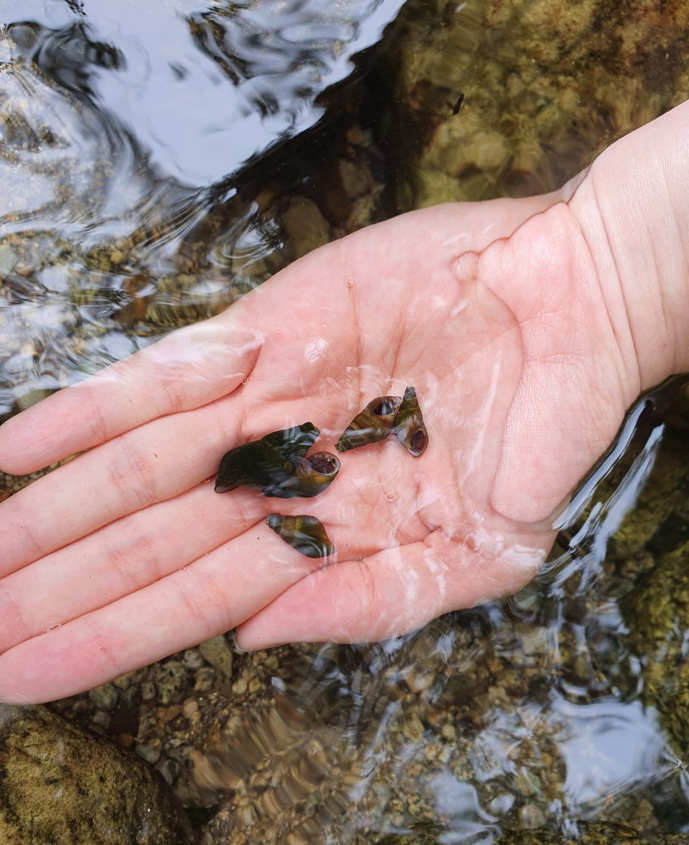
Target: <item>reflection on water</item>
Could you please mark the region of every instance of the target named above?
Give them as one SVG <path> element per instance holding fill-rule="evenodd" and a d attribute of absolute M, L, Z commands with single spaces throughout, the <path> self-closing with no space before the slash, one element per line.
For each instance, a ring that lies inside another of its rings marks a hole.
<path fill-rule="evenodd" d="M 14 20 L 31 21 L 24 29 L 28 57 L 49 76 L 70 91 L 87 96 L 109 114 L 111 122 L 135 138 L 157 172 L 180 183 L 195 187 L 209 186 L 220 181 L 276 141 L 307 129 L 323 114 L 323 107 L 315 104 L 319 94 L 351 73 L 351 55 L 377 42 L 385 25 L 393 19 L 404 0 L 337 0 L 328 4 L 315 0 L 279 4 L 271 0 L 250 0 L 240 3 L 175 0 L 148 8 L 135 0 L 122 0 L 115 4 L 89 0 L 73 4 L 48 0 L 24 0 L 14 5 Z"/>
<path fill-rule="evenodd" d="M 672 579 L 661 595 L 681 599 L 685 592 L 680 576 L 688 539 L 686 413 L 662 392 L 631 412 L 617 446 L 580 490 L 563 519 L 562 546 L 534 583 L 512 599 L 441 619 L 414 635 L 364 648 L 302 646 L 249 655 L 206 644 L 64 705 L 88 722 L 130 741 L 162 770 L 186 804 L 207 809 L 200 826 L 207 843 L 486 843 L 502 830 L 549 827 L 572 831 L 580 820 L 624 821 L 639 829 L 683 830 L 689 823 L 683 704 L 686 623 L 679 606 L 659 604 L 648 581 L 656 567 Z M 5 0 L 0 61 L 0 418 L 146 344 L 160 333 L 219 312 L 294 258 L 386 213 L 379 114 L 362 125 L 361 95 L 343 84 L 335 95 L 325 88 L 348 77 L 354 53 L 374 43 L 402 5 L 401 0 L 207 2 L 184 0 L 155 4 Z M 494 133 L 488 137 L 473 111 L 474 158 L 448 164 L 462 175 L 462 188 L 528 169 Z M 443 111 L 454 84 L 446 75 L 443 55 L 435 88 L 423 77 L 413 90 L 413 111 Z M 476 3 L 453 9 L 466 25 L 458 50 L 471 69 L 477 45 L 497 40 L 495 29 L 479 40 Z M 405 146 L 422 141 L 419 126 L 404 126 Z M 607 140 L 615 128 L 605 115 L 594 114 Z M 491 68 L 484 68 L 470 83 L 480 90 Z M 643 619 L 666 619 L 666 627 L 644 628 Z M 470 95 L 455 118 L 472 114 Z M 533 100 L 533 88 L 521 86 L 518 98 Z M 505 125 L 520 116 L 500 114 Z"/>
<path fill-rule="evenodd" d="M 332 4 L 209 4 L 178 1 L 145 13 L 137 4 L 69 4 L 53 1 L 18 4 L 0 40 L 1 121 L 0 174 L 5 189 L 0 204 L 0 357 L 0 418 L 143 346 L 162 331 L 216 314 L 289 262 L 326 241 L 370 221 L 380 190 L 369 168 L 371 141 L 362 131 L 346 132 L 352 117 L 337 114 L 339 141 L 327 144 L 319 173 L 334 171 L 324 186 L 317 182 L 313 156 L 293 155 L 287 166 L 273 148 L 314 123 L 324 112 L 315 97 L 351 70 L 351 53 L 373 42 L 400 4 L 398 0 L 373 0 Z M 328 210 L 314 201 L 325 188 L 330 196 Z"/>

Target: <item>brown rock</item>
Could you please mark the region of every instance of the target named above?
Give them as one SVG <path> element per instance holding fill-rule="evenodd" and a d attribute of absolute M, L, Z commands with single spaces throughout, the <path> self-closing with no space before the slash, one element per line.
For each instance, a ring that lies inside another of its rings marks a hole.
<path fill-rule="evenodd" d="M 121 845 L 126 842 L 138 845 L 189 845 L 192 840 L 186 820 L 163 780 L 151 767 L 108 740 L 90 734 L 41 707 L 22 708 L 0 704 L 0 841 L 5 845 L 48 845 Z"/>

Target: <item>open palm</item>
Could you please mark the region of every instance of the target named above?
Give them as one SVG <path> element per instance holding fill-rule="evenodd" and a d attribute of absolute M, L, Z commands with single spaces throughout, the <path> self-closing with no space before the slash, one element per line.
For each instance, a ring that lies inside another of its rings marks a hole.
<path fill-rule="evenodd" d="M 44 701 L 79 691 L 236 626 L 240 644 L 251 648 L 299 639 L 361 641 L 403 633 L 440 614 L 516 590 L 532 577 L 554 538 L 549 517 L 611 440 L 634 393 L 619 375 L 625 367 L 599 301 L 598 284 L 566 204 L 544 199 L 436 207 L 382 223 L 312 253 L 212 320 L 181 331 L 79 385 L 41 403 L 0 428 L 0 467 L 21 474 L 77 452 L 84 453 L 0 505 L 0 701 Z M 226 450 L 275 430 L 310 421 L 322 431 L 315 448 L 330 450 L 351 419 L 374 397 L 402 392 L 414 385 L 429 433 L 429 449 L 413 459 L 394 438 L 341 455 L 341 473 L 318 498 L 279 500 L 242 488 L 218 496 L 208 481 Z M 272 513 L 315 515 L 339 551 L 327 565 L 300 555 L 269 529 L 264 517 Z"/>

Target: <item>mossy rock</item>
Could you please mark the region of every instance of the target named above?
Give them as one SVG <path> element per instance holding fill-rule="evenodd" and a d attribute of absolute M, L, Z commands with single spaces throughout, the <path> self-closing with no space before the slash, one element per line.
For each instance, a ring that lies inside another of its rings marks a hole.
<path fill-rule="evenodd" d="M 494 845 L 652 845 L 689 845 L 689 834 L 665 834 L 659 833 L 645 834 L 637 832 L 623 825 L 604 823 L 579 824 L 576 836 L 569 836 L 559 832 L 539 830 L 529 831 L 513 831 L 505 833 L 494 841 Z"/>
<path fill-rule="evenodd" d="M 551 0 L 515 0 L 509 3 L 485 3 L 473 0 L 458 5 L 454 0 L 409 0 L 391 28 L 387 58 L 390 90 L 380 130 L 389 141 L 397 174 L 397 200 L 400 211 L 447 201 L 479 200 L 502 196 L 524 196 L 556 189 L 590 163 L 593 157 L 616 139 L 685 100 L 689 94 L 689 76 L 685 63 L 677 60 L 689 47 L 689 7 L 681 0 L 635 3 L 630 0 L 584 0 L 554 4 Z"/>
<path fill-rule="evenodd" d="M 689 664 L 686 659 L 686 632 L 689 627 L 689 540 L 657 560 L 654 568 L 621 603 L 623 616 L 630 629 L 628 640 L 630 647 L 640 660 L 643 683 L 642 698 L 645 704 L 656 708 L 662 725 L 668 733 L 680 759 L 684 757 L 689 739 Z"/>
<path fill-rule="evenodd" d="M 149 766 L 111 741 L 92 735 L 41 707 L 21 708 L 0 704 L 0 841 L 5 845 L 123 845 L 190 845 L 192 838 L 185 817 L 162 778 Z"/>

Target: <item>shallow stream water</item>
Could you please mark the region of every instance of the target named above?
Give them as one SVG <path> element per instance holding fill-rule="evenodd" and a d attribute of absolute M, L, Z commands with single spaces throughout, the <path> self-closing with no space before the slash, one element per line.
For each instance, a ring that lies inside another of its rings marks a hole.
<path fill-rule="evenodd" d="M 581 821 L 608 821 L 661 832 L 689 831 L 689 814 L 683 679 L 686 587 L 674 569 L 688 556 L 687 384 L 678 380 L 632 409 L 615 447 L 573 499 L 551 560 L 533 583 L 514 598 L 441 618 L 414 635 L 367 647 L 295 646 L 249 655 L 232 650 L 230 638 L 183 654 L 56 708 L 121 739 L 159 767 L 194 816 L 204 843 L 473 843 L 494 841 L 504 830 L 545 828 L 573 833 Z M 395 82 L 395 66 L 410 59 L 394 45 L 418 37 L 413 16 L 447 13 L 446 7 L 389 0 L 207 2 L 183 0 L 152 3 L 45 0 L 1 0 L 0 70 L 0 420 L 155 340 L 170 329 L 218 313 L 292 260 L 328 241 L 414 205 L 427 204 L 437 172 L 435 154 L 421 152 L 432 130 L 448 140 L 438 115 L 460 117 L 493 73 L 488 67 L 509 40 L 509 14 L 489 25 L 472 1 L 454 9 L 464 36 L 448 55 L 461 65 L 456 81 L 429 82 L 412 62 Z M 452 166 L 467 199 L 551 189 L 576 172 L 608 142 L 669 105 L 650 84 L 647 98 L 625 112 L 627 123 L 593 103 L 570 134 L 543 135 L 538 160 L 522 123 L 530 105 L 520 89 L 514 112 L 483 110 L 491 127 L 515 124 L 504 142 L 468 117 L 466 157 Z M 2 478 L 1 498 L 29 481 Z M 651 579 L 657 571 L 670 572 L 667 590 Z M 523 3 L 523 27 L 540 4 Z M 533 114 L 550 113 L 544 93 Z M 409 112 L 395 97 L 410 90 Z M 426 171 L 410 172 L 416 153 Z M 428 127 L 418 124 L 427 107 Z"/>

